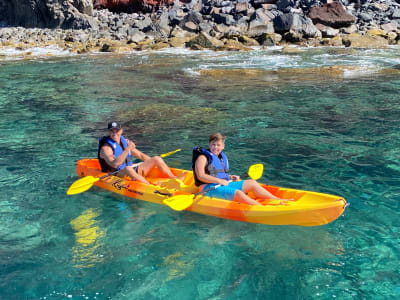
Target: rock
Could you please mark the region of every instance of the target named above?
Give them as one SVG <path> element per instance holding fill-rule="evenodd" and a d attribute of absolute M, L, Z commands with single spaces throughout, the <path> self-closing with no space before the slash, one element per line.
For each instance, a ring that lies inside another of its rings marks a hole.
<path fill-rule="evenodd" d="M 186 43 L 186 47 L 196 50 L 199 49 L 205 49 L 203 48 L 211 49 L 215 49 L 219 47 L 223 46 L 223 43 L 202 32 L 187 42 Z"/>
<path fill-rule="evenodd" d="M 31 28 L 35 27 L 42 28 L 61 28 L 65 29 L 69 28 L 78 29 L 90 29 L 97 30 L 98 26 L 97 21 L 89 16 L 81 13 L 75 8 L 71 2 L 60 0 L 47 1 L 43 0 L 16 0 L 10 1 L 0 0 L 0 24 L 3 23 L 13 26 L 19 26 Z M 77 0 L 77 6 L 79 3 L 83 4 L 88 2 L 79 1 Z"/>
<path fill-rule="evenodd" d="M 184 47 L 186 42 L 187 42 L 187 38 L 181 37 L 173 37 L 169 39 L 169 44 L 172 45 L 170 46 L 175 48 L 178 47 Z"/>
<path fill-rule="evenodd" d="M 137 43 L 142 41 L 145 40 L 146 36 L 146 34 L 141 31 L 140 30 L 136 28 L 133 28 L 128 31 L 128 40 L 131 42 Z"/>
<path fill-rule="evenodd" d="M 395 9 L 392 14 L 391 17 L 393 19 L 400 19 L 400 9 Z"/>
<path fill-rule="evenodd" d="M 369 29 L 366 33 L 367 35 L 374 36 L 378 36 L 385 37 L 386 35 L 385 31 L 381 29 L 376 28 L 373 28 Z"/>
<path fill-rule="evenodd" d="M 330 38 L 334 37 L 339 34 L 339 30 L 322 24 L 316 24 L 316 26 L 321 33 L 322 33 L 322 37 L 326 38 Z"/>
<path fill-rule="evenodd" d="M 353 33 L 343 37 L 343 43 L 346 47 L 359 48 L 371 49 L 380 48 L 386 48 L 388 44 L 388 42 L 385 38 L 378 36 L 365 35 L 361 35 L 357 33 Z"/>
<path fill-rule="evenodd" d="M 105 8 L 113 12 L 122 13 L 122 12 L 129 13 L 138 12 L 140 11 L 145 12 L 149 12 L 156 8 L 163 6 L 173 5 L 175 0 L 94 0 L 94 8 L 98 9 Z"/>
<path fill-rule="evenodd" d="M 350 25 L 349 27 L 341 28 L 340 31 L 344 33 L 349 34 L 356 32 L 358 30 L 356 25 L 354 24 Z"/>
<path fill-rule="evenodd" d="M 327 45 L 335 47 L 339 47 L 343 46 L 343 42 L 341 37 L 338 34 L 337 36 L 330 38 L 323 39 L 323 45 Z"/>
<path fill-rule="evenodd" d="M 269 23 L 264 25 L 253 26 L 250 24 L 248 32 L 247 30 L 247 35 L 249 35 L 251 37 L 257 37 L 263 34 L 271 34 L 275 32 L 274 29 L 273 23 Z"/>
<path fill-rule="evenodd" d="M 398 35 L 397 33 L 392 31 L 392 32 L 387 33 L 387 38 L 390 42 L 391 44 L 395 44 L 397 39 L 398 39 Z"/>
<path fill-rule="evenodd" d="M 300 15 L 298 14 L 286 13 L 288 14 L 278 15 L 273 21 L 275 32 L 279 33 L 283 33 L 287 32 L 292 28 L 298 28 L 302 26 Z"/>
<path fill-rule="evenodd" d="M 151 48 L 153 50 L 159 50 L 164 49 L 169 47 L 169 44 L 167 42 L 161 41 L 162 42 L 158 42 L 152 45 Z"/>
<path fill-rule="evenodd" d="M 247 15 L 248 7 L 248 2 L 237 2 L 234 7 L 235 13 L 240 13 L 246 15 Z"/>
<path fill-rule="evenodd" d="M 183 23 L 182 29 L 183 29 L 190 32 L 194 32 L 194 33 L 199 31 L 199 29 L 198 25 L 191 21 L 190 21 Z"/>
<path fill-rule="evenodd" d="M 310 38 L 315 37 L 320 33 L 318 29 L 313 25 L 312 20 L 299 14 L 295 13 L 287 13 L 289 14 L 278 15 L 274 20 L 274 27 L 275 31 L 279 33 L 283 33 L 287 41 L 297 42 L 304 37 L 305 38 Z"/>
<path fill-rule="evenodd" d="M 228 39 L 222 47 L 218 47 L 217 50 L 228 51 L 248 51 L 253 49 L 248 47 L 247 47 L 242 44 L 238 41 L 232 39 Z"/>
<path fill-rule="evenodd" d="M 248 46 L 258 46 L 260 45 L 256 39 L 253 39 L 245 35 L 241 35 L 238 37 L 238 41 L 242 43 L 243 45 Z"/>
<path fill-rule="evenodd" d="M 387 24 L 382 24 L 381 26 L 382 30 L 383 30 L 387 33 L 393 31 L 397 31 L 398 25 L 393 23 L 385 23 Z"/>
<path fill-rule="evenodd" d="M 304 52 L 304 50 L 298 47 L 292 46 L 286 46 L 284 47 L 283 47 L 281 51 L 283 52 L 281 53 L 290 54 L 296 54 Z"/>
<path fill-rule="evenodd" d="M 328 3 L 320 7 L 312 7 L 308 13 L 308 17 L 311 18 L 314 24 L 320 23 L 335 28 L 345 27 L 349 26 L 356 21 L 355 17 L 347 13 L 343 5 L 339 2 L 334 2 L 332 3 Z"/>
<path fill-rule="evenodd" d="M 190 32 L 185 31 L 181 28 L 178 26 L 177 26 L 173 28 L 170 35 L 171 35 L 171 37 L 185 38 L 189 37 L 193 37 L 196 36 L 192 33 L 188 33 Z"/>

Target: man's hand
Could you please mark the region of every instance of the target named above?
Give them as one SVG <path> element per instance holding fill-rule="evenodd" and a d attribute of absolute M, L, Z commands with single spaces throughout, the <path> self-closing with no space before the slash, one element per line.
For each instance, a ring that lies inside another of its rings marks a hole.
<path fill-rule="evenodd" d="M 131 152 L 132 151 L 136 149 L 136 147 L 135 143 L 128 139 L 126 139 L 127 143 L 127 150 L 128 148 Z"/>
<path fill-rule="evenodd" d="M 236 175 L 230 175 L 230 179 L 233 181 L 239 181 L 240 180 L 240 176 Z"/>
<path fill-rule="evenodd" d="M 219 179 L 221 180 L 218 180 L 218 184 L 223 186 L 227 186 L 229 183 L 229 181 L 223 179 Z"/>

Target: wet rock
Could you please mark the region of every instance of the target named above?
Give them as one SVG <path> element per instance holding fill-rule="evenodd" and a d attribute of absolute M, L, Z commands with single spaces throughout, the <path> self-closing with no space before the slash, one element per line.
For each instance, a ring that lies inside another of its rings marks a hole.
<path fill-rule="evenodd" d="M 246 46 L 245 46 L 238 41 L 237 40 L 229 39 L 228 39 L 222 47 L 218 47 L 217 50 L 230 51 L 248 51 L 253 49 Z"/>
<path fill-rule="evenodd" d="M 365 35 L 361 35 L 357 33 L 353 33 L 343 37 L 343 43 L 346 47 L 361 48 L 369 49 L 370 48 L 383 48 L 387 47 L 388 43 L 388 42 L 385 38 L 378 36 Z"/>
<path fill-rule="evenodd" d="M 173 37 L 169 39 L 169 43 L 171 47 L 176 47 L 174 48 L 180 47 L 184 47 L 186 42 L 188 41 L 188 38 L 180 37 Z"/>
<path fill-rule="evenodd" d="M 343 44 L 342 37 L 338 35 L 331 38 L 326 38 L 322 40 L 322 44 L 324 45 L 336 47 L 340 47 L 344 45 Z"/>
<path fill-rule="evenodd" d="M 311 18 L 314 24 L 320 23 L 335 28 L 345 27 L 349 26 L 356 21 L 355 17 L 347 13 L 343 5 L 339 2 L 334 2 L 332 3 L 328 3 L 320 7 L 312 7 L 308 13 L 308 17 Z"/>
<path fill-rule="evenodd" d="M 248 46 L 259 46 L 260 44 L 257 40 L 249 37 L 245 35 L 241 35 L 238 37 L 238 41 L 242 43 L 243 45 Z"/>
<path fill-rule="evenodd" d="M 219 41 L 217 43 L 217 40 L 206 34 L 202 32 L 192 39 L 187 42 L 186 43 L 186 47 L 196 50 L 207 48 L 205 49 L 215 49 L 218 47 L 222 47 L 223 43 Z"/>

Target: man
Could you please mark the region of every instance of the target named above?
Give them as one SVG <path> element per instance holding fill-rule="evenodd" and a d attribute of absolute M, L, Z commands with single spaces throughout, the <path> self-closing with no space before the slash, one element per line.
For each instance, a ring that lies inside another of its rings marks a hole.
<path fill-rule="evenodd" d="M 117 175 L 121 177 L 128 176 L 135 180 L 148 184 L 150 184 L 145 178 L 151 169 L 156 165 L 160 170 L 160 171 L 170 178 L 177 178 L 171 171 L 160 156 L 150 157 L 139 150 L 138 150 L 133 142 L 122 135 L 123 129 L 119 122 L 113 121 L 108 123 L 108 127 L 109 135 L 99 139 L 98 158 L 103 172 L 111 172 L 116 170 L 120 170 Z M 134 168 L 130 159 L 133 155 L 144 162 Z"/>

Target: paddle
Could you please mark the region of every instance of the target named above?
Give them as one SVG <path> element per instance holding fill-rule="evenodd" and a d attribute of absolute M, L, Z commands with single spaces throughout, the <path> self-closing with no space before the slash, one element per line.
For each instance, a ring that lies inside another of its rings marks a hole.
<path fill-rule="evenodd" d="M 192 205 L 194 200 L 197 196 L 205 193 L 215 189 L 221 186 L 222 185 L 216 185 L 211 188 L 194 194 L 186 195 L 179 195 L 168 198 L 164 200 L 163 199 L 163 203 L 167 205 L 171 208 L 175 210 L 180 211 L 185 209 Z M 247 175 L 253 180 L 257 180 L 262 176 L 264 167 L 263 164 L 254 164 L 249 167 Z"/>
<path fill-rule="evenodd" d="M 121 170 L 117 170 L 100 177 L 88 176 L 79 179 L 72 184 L 67 191 L 67 195 L 71 195 L 81 193 L 91 188 L 95 182 L 118 173 Z M 177 152 L 181 151 L 181 149 L 176 149 L 176 150 L 166 153 L 160 155 L 161 157 L 165 157 L 173 154 Z M 133 164 L 132 167 L 136 167 L 144 162 Z"/>

